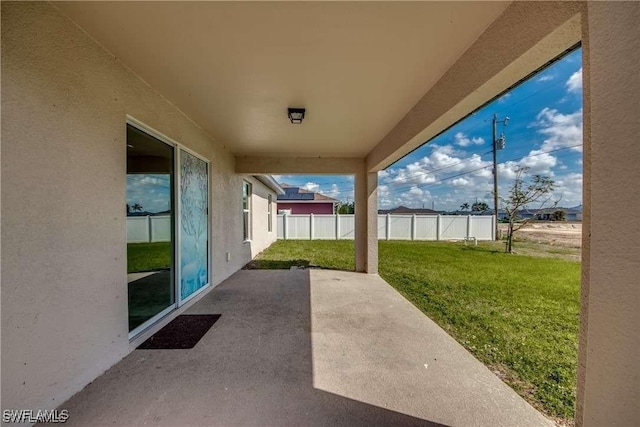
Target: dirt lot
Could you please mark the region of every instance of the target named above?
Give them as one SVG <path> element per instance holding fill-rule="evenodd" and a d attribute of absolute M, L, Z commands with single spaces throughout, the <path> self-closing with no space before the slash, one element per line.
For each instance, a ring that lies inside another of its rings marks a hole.
<path fill-rule="evenodd" d="M 526 240 L 539 243 L 545 243 L 554 246 L 569 248 L 581 248 L 582 230 L 582 224 L 579 222 L 533 222 L 528 224 L 513 235 L 519 240 Z M 505 236 L 507 229 L 507 224 L 500 224 L 500 229 Z"/>

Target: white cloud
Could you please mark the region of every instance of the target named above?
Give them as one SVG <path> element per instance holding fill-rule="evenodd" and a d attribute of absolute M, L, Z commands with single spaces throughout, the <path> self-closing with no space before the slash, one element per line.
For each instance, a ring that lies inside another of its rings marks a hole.
<path fill-rule="evenodd" d="M 559 205 L 566 207 L 571 207 L 582 204 L 582 198 L 583 176 L 581 173 L 572 173 L 555 178 L 555 188 L 551 198 L 554 200 L 560 200 Z"/>
<path fill-rule="evenodd" d="M 550 81 L 554 79 L 554 76 L 552 75 L 545 75 L 540 77 L 536 80 L 539 82 L 545 82 Z"/>
<path fill-rule="evenodd" d="M 491 173 L 490 169 L 476 170 L 492 165 L 489 160 L 484 161 L 479 154 L 469 155 L 457 150 L 451 145 L 440 146 L 433 144 L 431 154 L 401 168 L 387 169 L 386 174 L 379 174 L 380 184 L 378 190 L 379 205 L 386 208 L 402 205 L 413 207 L 431 207 L 435 205 L 437 209 L 454 208 L 459 205 L 458 199 L 473 200 L 477 197 L 482 199 L 490 190 L 488 183 Z M 459 177 L 445 183 L 455 189 L 442 194 L 433 194 L 425 187 L 429 184 L 433 184 L 447 177 L 456 174 L 465 174 L 464 177 Z"/>
<path fill-rule="evenodd" d="M 320 186 L 318 183 L 311 182 L 307 182 L 306 184 L 301 187 L 302 188 L 308 191 L 315 192 L 319 192 Z"/>
<path fill-rule="evenodd" d="M 533 174 L 547 175 L 551 175 L 553 174 L 551 169 L 557 165 L 557 158 L 553 155 L 540 150 L 532 150 L 529 155 L 518 162 L 519 166 L 529 168 L 529 172 Z"/>
<path fill-rule="evenodd" d="M 471 181 L 462 177 L 458 177 L 451 181 L 451 184 L 454 186 L 465 186 L 470 184 L 471 182 Z"/>
<path fill-rule="evenodd" d="M 497 102 L 502 103 L 506 101 L 511 97 L 511 93 L 506 93 L 497 100 L 499 101 Z"/>
<path fill-rule="evenodd" d="M 582 126 L 583 120 L 582 113 L 582 109 L 570 114 L 561 114 L 557 109 L 544 108 L 537 116 L 535 126 L 541 128 L 537 131 L 546 137 L 539 151 L 548 151 L 555 150 L 560 148 L 573 147 L 572 150 L 582 152 L 582 147 L 577 145 L 582 144 Z"/>
<path fill-rule="evenodd" d="M 319 184 L 314 182 L 308 182 L 304 185 L 300 187 L 303 189 L 328 196 L 334 198 L 339 199 L 342 194 L 339 187 L 336 183 L 332 183 L 329 188 L 323 187 Z"/>
<path fill-rule="evenodd" d="M 326 195 L 326 196 L 338 199 L 341 193 L 337 184 L 333 183 L 331 186 L 331 188 L 327 191 L 321 193 Z"/>
<path fill-rule="evenodd" d="M 470 138 L 466 136 L 463 132 L 459 132 L 454 135 L 454 139 L 456 144 L 462 147 L 466 147 L 472 145 L 480 145 L 484 144 L 485 140 L 484 139 L 480 137 L 476 137 Z"/>
<path fill-rule="evenodd" d="M 572 74 L 566 83 L 567 88 L 568 92 L 575 93 L 580 93 L 582 90 L 582 67 L 579 70 Z"/>
<path fill-rule="evenodd" d="M 421 189 L 415 186 L 414 186 L 409 190 L 409 194 L 416 196 L 420 196 L 424 194 L 424 191 Z"/>

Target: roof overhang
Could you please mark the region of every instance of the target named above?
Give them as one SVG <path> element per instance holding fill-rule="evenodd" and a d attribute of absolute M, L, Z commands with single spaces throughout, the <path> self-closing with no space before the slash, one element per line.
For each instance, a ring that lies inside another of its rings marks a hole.
<path fill-rule="evenodd" d="M 254 175 L 255 178 L 266 186 L 274 191 L 278 195 L 284 195 L 285 191 L 271 175 Z"/>

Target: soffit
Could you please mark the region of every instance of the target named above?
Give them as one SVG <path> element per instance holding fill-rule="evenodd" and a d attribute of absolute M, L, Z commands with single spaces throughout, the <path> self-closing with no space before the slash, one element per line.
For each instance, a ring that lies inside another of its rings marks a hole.
<path fill-rule="evenodd" d="M 480 35 L 508 6 L 508 2 L 157 2 L 62 2 L 55 5 L 142 78 L 236 155 L 265 156 L 322 156 L 363 157 L 376 145 Z M 287 106 L 302 106 L 308 110 L 303 125 L 291 125 L 286 116 Z"/>

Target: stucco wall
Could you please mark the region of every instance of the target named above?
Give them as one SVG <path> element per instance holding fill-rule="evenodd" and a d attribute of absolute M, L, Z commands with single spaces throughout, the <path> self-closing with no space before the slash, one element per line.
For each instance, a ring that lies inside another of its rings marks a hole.
<path fill-rule="evenodd" d="M 640 257 L 638 253 L 640 229 L 637 225 L 629 227 L 627 221 L 613 220 L 610 213 L 625 210 L 637 211 L 640 206 L 634 187 L 639 178 L 640 150 L 638 146 L 640 98 L 640 2 L 587 2 L 583 25 L 583 66 L 585 150 L 584 155 L 584 206 L 582 272 L 581 321 L 576 425 L 581 426 L 631 426 L 640 424 L 640 334 L 638 330 L 640 323 Z"/>
<path fill-rule="evenodd" d="M 278 202 L 278 210 L 291 210 L 291 214 L 334 214 L 334 203 L 296 203 Z"/>
<path fill-rule="evenodd" d="M 244 179 L 252 184 L 251 213 L 251 240 L 243 245 L 250 247 L 252 257 L 256 255 L 277 240 L 277 225 L 276 221 L 277 213 L 276 202 L 276 193 L 258 180 L 249 176 L 245 176 Z M 273 205 L 272 225 L 271 232 L 268 231 L 268 195 L 272 195 Z"/>
<path fill-rule="evenodd" d="M 2 408 L 53 409 L 127 354 L 130 350 L 127 316 L 125 185 L 126 155 L 126 114 L 133 117 L 211 160 L 211 193 L 212 283 L 216 285 L 251 259 L 253 249 L 242 242 L 242 176 L 235 174 L 235 157 L 48 3 L 2 2 L 2 380 Z M 226 260 L 226 251 L 231 253 L 230 261 Z"/>

